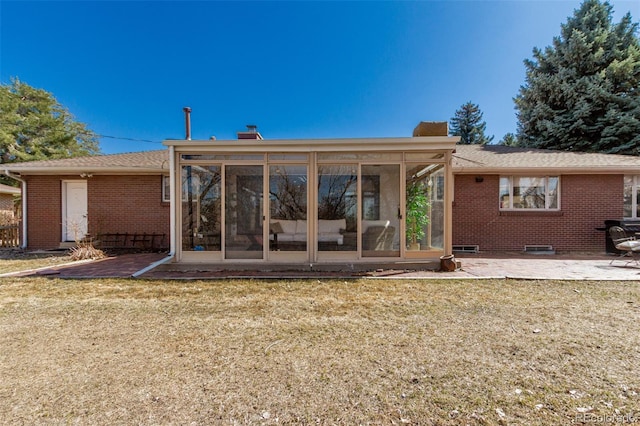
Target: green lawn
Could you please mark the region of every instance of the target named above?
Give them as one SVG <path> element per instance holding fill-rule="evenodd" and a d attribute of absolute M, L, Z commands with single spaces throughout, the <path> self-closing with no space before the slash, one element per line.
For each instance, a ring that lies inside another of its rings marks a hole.
<path fill-rule="evenodd" d="M 69 280 L 41 279 L 0 279 L 0 424 L 67 423 L 94 424 L 501 424 L 542 425 L 625 419 L 640 422 L 640 286 L 638 282 L 569 282 L 494 280 L 392 280 L 209 281 Z"/>

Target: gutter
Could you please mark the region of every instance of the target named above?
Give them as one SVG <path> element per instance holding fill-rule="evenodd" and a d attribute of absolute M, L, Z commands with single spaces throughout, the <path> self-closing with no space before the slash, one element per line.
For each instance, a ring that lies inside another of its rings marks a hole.
<path fill-rule="evenodd" d="M 26 181 L 17 175 L 12 173 L 8 170 L 6 168 L 3 172 L 4 175 L 17 181 L 21 182 L 22 188 L 21 200 L 22 206 L 22 240 L 21 249 L 27 249 L 27 185 Z"/>

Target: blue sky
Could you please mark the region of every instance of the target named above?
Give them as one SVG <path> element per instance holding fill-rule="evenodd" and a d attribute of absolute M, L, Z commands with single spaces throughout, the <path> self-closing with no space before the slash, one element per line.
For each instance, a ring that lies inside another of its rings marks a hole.
<path fill-rule="evenodd" d="M 192 107 L 192 139 L 231 139 L 248 124 L 255 124 L 266 139 L 409 136 L 418 121 L 448 121 L 462 104 L 470 101 L 481 106 L 489 135 L 495 135 L 494 143 L 517 128 L 513 99 L 525 78 L 523 60 L 531 57 L 532 48 L 548 46 L 581 1 L 319 1 L 233 2 L 211 1 L 110 1 L 0 1 L 0 6 L 0 81 L 7 84 L 12 77 L 52 93 L 80 121 L 99 134 L 124 139 L 101 138 L 101 150 L 106 153 L 162 149 L 161 140 L 185 137 L 183 106 Z M 640 17 L 640 1 L 612 1 L 615 23 L 628 11 L 636 23 Z"/>

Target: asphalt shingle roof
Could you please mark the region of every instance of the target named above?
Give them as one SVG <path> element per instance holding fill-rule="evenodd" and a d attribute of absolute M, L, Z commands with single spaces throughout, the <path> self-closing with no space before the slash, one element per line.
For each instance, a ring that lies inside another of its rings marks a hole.
<path fill-rule="evenodd" d="M 631 172 L 640 173 L 640 157 L 635 156 L 588 153 L 568 152 L 489 145 L 457 145 L 453 158 L 453 173 L 493 173 L 539 171 L 572 173 L 596 172 L 606 173 L 617 172 Z M 48 160 L 0 165 L 4 169 L 25 174 L 48 171 L 52 172 L 73 171 L 100 172 L 105 173 L 113 171 L 134 173 L 167 172 L 169 168 L 168 150 L 162 150 L 82 157 L 68 159 Z"/>
<path fill-rule="evenodd" d="M 593 172 L 620 172 L 631 171 L 640 172 L 640 157 L 635 156 L 592 153 L 568 152 L 549 150 L 522 148 L 493 145 L 456 145 L 456 151 L 453 155 L 453 167 L 454 173 L 502 172 L 511 171 L 534 171 Z"/>
<path fill-rule="evenodd" d="M 89 172 L 95 171 L 128 170 L 132 172 L 138 171 L 144 172 L 168 170 L 169 166 L 168 155 L 168 149 L 128 153 L 79 157 L 66 159 L 46 160 L 0 165 L 3 169 L 28 174 L 29 172 L 47 170 L 55 171 L 70 170 L 83 170 Z"/>

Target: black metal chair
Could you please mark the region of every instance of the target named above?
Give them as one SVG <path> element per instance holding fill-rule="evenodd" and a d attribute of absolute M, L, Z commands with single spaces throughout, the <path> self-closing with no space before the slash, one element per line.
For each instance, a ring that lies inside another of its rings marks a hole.
<path fill-rule="evenodd" d="M 636 240 L 635 236 L 628 236 L 623 228 L 618 226 L 613 226 L 609 228 L 609 234 L 616 249 L 623 252 L 621 255 L 613 259 L 610 263 L 611 264 L 616 260 L 621 260 L 625 257 L 630 256 L 631 260 L 627 261 L 627 264 L 633 262 L 638 264 L 638 260 L 634 254 L 640 253 L 640 241 Z"/>

